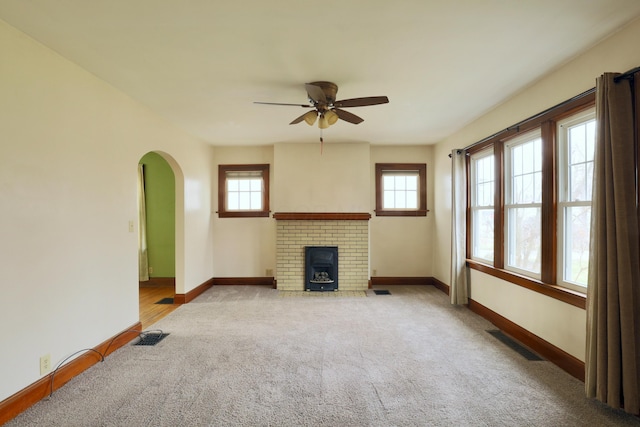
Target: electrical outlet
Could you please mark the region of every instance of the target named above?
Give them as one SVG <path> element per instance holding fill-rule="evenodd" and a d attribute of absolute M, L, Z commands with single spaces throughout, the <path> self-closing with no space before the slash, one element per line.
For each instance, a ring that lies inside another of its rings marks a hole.
<path fill-rule="evenodd" d="M 266 276 L 268 277 L 272 277 L 273 275 L 273 269 L 266 269 Z"/>
<path fill-rule="evenodd" d="M 372 276 L 377 276 L 377 271 L 378 270 L 374 269 L 372 271 Z"/>
<path fill-rule="evenodd" d="M 51 370 L 51 358 L 50 354 L 47 354 L 40 357 L 40 375 L 44 375 L 50 372 Z"/>
<path fill-rule="evenodd" d="M 148 268 L 148 272 L 149 274 L 153 274 L 153 267 L 149 266 Z"/>
<path fill-rule="evenodd" d="M 129 232 L 132 233 L 134 232 L 134 221 L 129 221 L 128 225 L 129 229 Z"/>

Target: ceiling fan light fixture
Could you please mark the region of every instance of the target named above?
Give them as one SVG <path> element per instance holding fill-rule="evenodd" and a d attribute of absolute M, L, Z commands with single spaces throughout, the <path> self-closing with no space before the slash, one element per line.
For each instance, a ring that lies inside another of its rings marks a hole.
<path fill-rule="evenodd" d="M 306 123 L 310 126 L 313 126 L 317 118 L 317 112 L 314 110 L 312 110 L 304 114 L 303 118 Z"/>
<path fill-rule="evenodd" d="M 329 127 L 330 125 L 330 124 L 326 116 L 326 113 L 322 113 L 320 116 L 318 123 L 319 128 L 321 129 L 325 129 Z"/>
<path fill-rule="evenodd" d="M 324 113 L 325 118 L 326 118 L 329 125 L 333 125 L 334 124 L 338 121 L 339 117 L 334 111 L 330 110 L 329 110 Z"/>

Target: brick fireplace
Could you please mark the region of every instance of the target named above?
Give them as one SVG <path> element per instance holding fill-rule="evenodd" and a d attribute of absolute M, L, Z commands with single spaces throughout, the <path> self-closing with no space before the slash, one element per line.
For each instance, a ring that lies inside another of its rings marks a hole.
<path fill-rule="evenodd" d="M 277 221 L 276 248 L 276 272 L 277 288 L 281 290 L 294 291 L 305 291 L 305 246 L 334 246 L 338 248 L 339 266 L 338 276 L 339 282 L 339 291 L 347 291 L 364 290 L 368 289 L 369 253 L 369 213 L 275 213 L 274 217 Z"/>

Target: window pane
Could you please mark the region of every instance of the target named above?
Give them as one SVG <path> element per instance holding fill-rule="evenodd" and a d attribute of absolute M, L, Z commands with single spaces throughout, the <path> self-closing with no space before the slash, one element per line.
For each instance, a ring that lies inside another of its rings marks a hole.
<path fill-rule="evenodd" d="M 523 173 L 522 162 L 522 150 L 520 146 L 517 146 L 513 148 L 512 153 L 512 174 L 515 175 L 520 175 Z"/>
<path fill-rule="evenodd" d="M 417 191 L 418 187 L 418 176 L 407 176 L 406 179 L 406 189 L 408 190 L 412 190 Z"/>
<path fill-rule="evenodd" d="M 477 206 L 493 206 L 494 196 L 494 188 L 495 184 L 493 178 L 493 156 L 491 155 L 482 158 L 473 160 L 474 164 L 471 166 L 475 168 L 475 183 L 472 183 L 472 205 Z"/>
<path fill-rule="evenodd" d="M 586 161 L 586 141 L 585 134 L 586 128 L 583 124 L 578 126 L 574 126 L 569 129 L 569 150 L 570 162 L 571 164 L 580 163 Z"/>
<path fill-rule="evenodd" d="M 259 192 L 252 192 L 250 198 L 250 208 L 256 210 L 261 210 L 262 208 L 262 194 Z"/>
<path fill-rule="evenodd" d="M 493 181 L 494 167 L 493 160 L 493 156 L 487 156 L 487 157 L 477 160 L 477 166 L 479 169 L 479 173 L 478 178 L 479 182 L 484 182 Z"/>
<path fill-rule="evenodd" d="M 534 175 L 534 191 L 533 202 L 536 203 L 541 203 L 542 201 L 542 172 L 536 172 Z"/>
<path fill-rule="evenodd" d="M 406 205 L 405 207 L 409 209 L 417 209 L 418 207 L 418 195 L 417 191 L 407 191 L 406 194 Z"/>
<path fill-rule="evenodd" d="M 234 179 L 227 179 L 227 190 L 230 191 L 238 191 L 239 185 L 238 180 Z"/>
<path fill-rule="evenodd" d="M 586 161 L 593 161 L 595 153 L 595 143 L 596 121 L 592 120 L 586 123 L 586 140 L 587 144 L 586 155 Z"/>
<path fill-rule="evenodd" d="M 397 191 L 395 192 L 394 203 L 393 208 L 402 208 L 406 207 L 406 193 L 402 191 Z"/>
<path fill-rule="evenodd" d="M 402 190 L 406 189 L 406 177 L 402 176 L 396 176 L 394 182 L 394 186 L 395 190 Z"/>
<path fill-rule="evenodd" d="M 246 210 L 250 209 L 250 193 L 246 192 L 241 192 L 237 194 L 239 198 L 238 207 L 241 210 Z"/>
<path fill-rule="evenodd" d="M 532 141 L 528 143 L 523 144 L 519 147 L 522 151 L 522 173 L 526 174 L 530 173 L 534 171 L 534 164 L 535 160 L 534 155 L 534 145 Z"/>
<path fill-rule="evenodd" d="M 383 207 L 386 209 L 390 209 L 394 208 L 395 204 L 394 203 L 395 199 L 395 195 L 394 191 L 384 191 L 383 200 Z"/>
<path fill-rule="evenodd" d="M 521 198 L 515 202 L 517 203 L 531 203 L 535 200 L 534 195 L 534 178 L 533 174 L 528 174 L 521 177 L 522 179 L 522 191 Z"/>
<path fill-rule="evenodd" d="M 530 208 L 510 208 L 508 211 L 508 246 L 507 251 L 508 265 L 515 268 L 528 271 L 535 273 L 540 273 L 540 269 L 541 255 L 540 251 L 541 237 L 541 208 L 535 207 Z"/>
<path fill-rule="evenodd" d="M 586 187 L 586 200 L 592 200 L 593 180 L 593 170 L 594 164 L 593 160 L 587 164 L 586 181 L 585 183 Z"/>
<path fill-rule="evenodd" d="M 587 286 L 587 280 L 589 260 L 590 215 L 591 211 L 590 206 L 574 206 L 565 208 L 564 255 L 564 280 L 570 282 L 584 286 Z"/>
<path fill-rule="evenodd" d="M 570 168 L 569 175 L 570 187 L 569 201 L 583 201 L 587 200 L 587 195 L 586 191 L 587 185 L 587 175 L 586 166 L 583 162 L 582 164 L 572 165 Z"/>
<path fill-rule="evenodd" d="M 237 210 L 239 207 L 238 193 L 236 192 L 228 192 L 227 196 L 227 209 L 230 210 Z"/>
<path fill-rule="evenodd" d="M 260 179 L 251 179 L 250 182 L 250 191 L 255 192 L 261 192 L 262 188 L 262 180 Z"/>
<path fill-rule="evenodd" d="M 492 181 L 486 183 L 482 185 L 483 189 L 483 196 L 482 203 L 480 203 L 484 206 L 493 206 L 494 204 L 494 191 L 495 183 Z"/>
<path fill-rule="evenodd" d="M 537 171 L 541 171 L 542 169 L 542 140 L 541 138 L 537 138 L 537 139 L 533 141 L 534 166 L 534 170 Z"/>
<path fill-rule="evenodd" d="M 385 191 L 394 189 L 395 178 L 396 177 L 388 175 L 384 175 L 386 176 L 383 176 L 383 187 Z"/>
<path fill-rule="evenodd" d="M 493 261 L 494 257 L 494 209 L 479 209 L 473 211 L 472 230 L 473 228 L 472 238 L 473 242 L 472 251 L 472 256 L 475 257 Z"/>
<path fill-rule="evenodd" d="M 523 204 L 540 203 L 542 199 L 542 149 L 541 138 L 538 137 L 509 147 L 510 154 L 509 158 L 511 162 L 509 166 L 510 172 L 509 182 L 510 190 L 507 202 L 509 204 Z"/>

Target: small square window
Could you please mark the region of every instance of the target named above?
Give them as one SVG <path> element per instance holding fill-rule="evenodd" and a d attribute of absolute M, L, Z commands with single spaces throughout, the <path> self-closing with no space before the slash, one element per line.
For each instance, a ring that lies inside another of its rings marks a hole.
<path fill-rule="evenodd" d="M 427 212 L 426 205 L 426 164 L 400 164 L 380 163 L 375 165 L 376 169 L 376 216 L 426 216 Z"/>
<path fill-rule="evenodd" d="M 218 211 L 219 217 L 269 217 L 269 164 L 260 164 L 258 165 L 219 165 L 218 202 Z"/>

